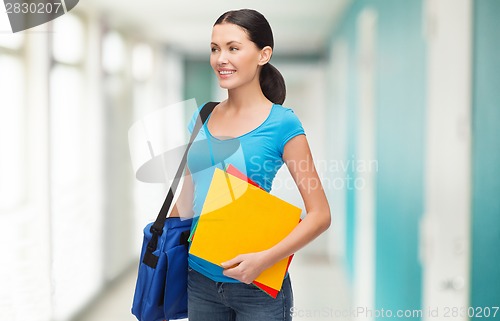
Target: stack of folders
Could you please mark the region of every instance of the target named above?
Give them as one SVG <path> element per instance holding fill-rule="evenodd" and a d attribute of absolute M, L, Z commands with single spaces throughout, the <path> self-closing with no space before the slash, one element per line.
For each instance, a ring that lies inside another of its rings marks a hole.
<path fill-rule="evenodd" d="M 280 242 L 284 238 L 295 228 L 300 221 L 301 209 L 263 190 L 233 166 L 229 165 L 225 170 L 215 169 L 205 202 L 191 241 L 190 254 L 196 256 L 213 264 L 218 265 L 233 258 L 237 255 L 265 250 Z M 272 297 L 276 298 L 286 274 L 293 255 L 278 262 L 260 274 L 253 283 Z"/>

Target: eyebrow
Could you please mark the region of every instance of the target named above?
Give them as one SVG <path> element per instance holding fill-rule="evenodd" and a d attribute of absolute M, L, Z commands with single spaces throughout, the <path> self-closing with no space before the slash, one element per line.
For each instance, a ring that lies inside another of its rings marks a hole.
<path fill-rule="evenodd" d="M 241 44 L 243 43 L 233 40 L 228 42 L 227 41 L 226 45 L 231 45 L 229 44 L 236 43 Z M 219 45 L 213 42 L 211 42 L 211 45 L 217 45 L 217 46 Z"/>

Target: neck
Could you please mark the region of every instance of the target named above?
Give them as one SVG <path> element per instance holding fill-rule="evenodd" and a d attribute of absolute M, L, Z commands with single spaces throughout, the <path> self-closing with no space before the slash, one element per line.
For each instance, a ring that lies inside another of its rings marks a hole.
<path fill-rule="evenodd" d="M 240 110 L 260 105 L 260 106 L 269 104 L 270 102 L 263 93 L 259 83 L 258 76 L 253 81 L 243 86 L 228 90 L 227 106 L 236 110 Z"/>

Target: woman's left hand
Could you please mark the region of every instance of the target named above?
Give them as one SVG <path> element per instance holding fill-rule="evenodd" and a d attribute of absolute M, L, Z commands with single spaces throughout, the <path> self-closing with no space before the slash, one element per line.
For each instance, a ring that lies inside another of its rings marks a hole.
<path fill-rule="evenodd" d="M 254 253 L 250 253 L 244 254 L 239 255 L 232 259 L 221 264 L 224 269 L 223 274 L 228 277 L 236 279 L 244 283 L 249 284 L 253 282 L 267 267 L 265 261 L 264 252 L 258 252 Z"/>

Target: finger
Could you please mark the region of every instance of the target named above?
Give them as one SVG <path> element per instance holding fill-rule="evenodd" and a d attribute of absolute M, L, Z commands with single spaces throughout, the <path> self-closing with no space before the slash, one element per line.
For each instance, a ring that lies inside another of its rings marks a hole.
<path fill-rule="evenodd" d="M 223 275 L 224 275 L 231 278 L 236 279 L 237 279 L 237 272 L 233 269 L 226 269 L 224 270 L 223 271 Z"/>
<path fill-rule="evenodd" d="M 223 273 L 223 275 L 230 277 L 232 277 L 232 271 L 230 270 L 224 269 L 222 273 Z"/>
<path fill-rule="evenodd" d="M 238 266 L 238 264 L 242 262 L 242 258 L 241 260 L 240 256 L 238 256 L 228 261 L 221 263 L 221 265 L 224 269 L 228 269 L 233 268 L 237 266 Z"/>

